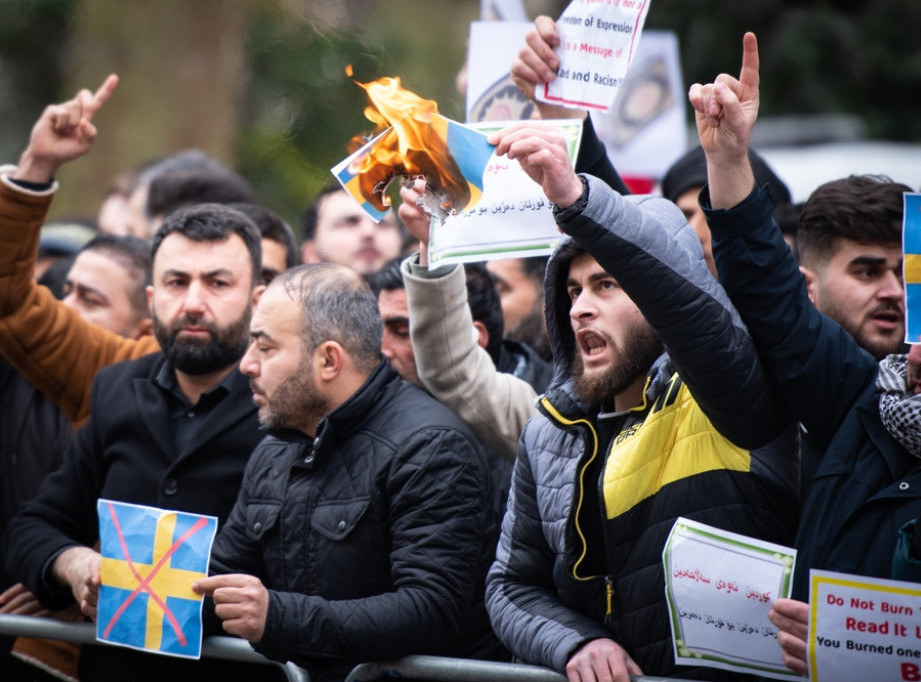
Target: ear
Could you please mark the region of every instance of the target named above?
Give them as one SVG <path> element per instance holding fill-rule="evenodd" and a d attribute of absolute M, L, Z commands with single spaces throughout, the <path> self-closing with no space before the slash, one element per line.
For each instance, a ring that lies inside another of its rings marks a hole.
<path fill-rule="evenodd" d="M 804 266 L 800 266 L 799 269 L 805 280 L 807 288 L 807 292 L 810 300 L 813 304 L 817 306 L 817 297 L 818 277 L 815 271 Z"/>
<path fill-rule="evenodd" d="M 148 336 L 152 334 L 152 321 L 150 317 L 145 317 L 135 326 L 131 338 L 136 339 L 140 338 L 144 336 Z"/>
<path fill-rule="evenodd" d="M 257 307 L 259 301 L 266 289 L 266 285 L 261 284 L 254 287 L 251 298 L 253 307 Z"/>
<path fill-rule="evenodd" d="M 145 288 L 147 299 L 148 305 L 148 309 L 151 316 L 153 315 L 153 297 L 154 291 L 153 286 L 149 285 Z"/>
<path fill-rule="evenodd" d="M 479 321 L 474 321 L 473 324 L 477 334 L 477 343 L 480 347 L 485 349 L 489 342 L 489 332 L 483 323 Z"/>
<path fill-rule="evenodd" d="M 316 250 L 313 240 L 305 240 L 302 244 L 300 254 L 302 263 L 307 264 L 320 263 L 321 261 Z"/>
<path fill-rule="evenodd" d="M 316 348 L 313 355 L 314 371 L 315 376 L 321 381 L 328 382 L 335 380 L 344 370 L 345 352 L 341 345 L 334 341 L 329 340 L 322 343 Z"/>

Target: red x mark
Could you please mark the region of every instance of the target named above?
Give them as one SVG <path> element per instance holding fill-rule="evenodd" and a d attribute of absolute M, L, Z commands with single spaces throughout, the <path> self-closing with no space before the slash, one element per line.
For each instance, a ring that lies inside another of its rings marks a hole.
<path fill-rule="evenodd" d="M 207 519 L 201 518 L 176 541 L 154 566 L 147 577 L 142 577 L 134 566 L 115 510 L 111 503 L 107 503 L 124 556 L 130 571 L 138 581 L 138 585 L 119 607 L 107 625 L 103 634 L 104 639 L 108 637 L 113 627 L 121 616 L 138 594 L 145 592 L 160 606 L 174 631 L 181 646 L 186 646 L 187 640 L 175 616 L 161 598 L 153 590 L 150 586 L 150 582 L 178 548 L 193 535 L 207 525 Z"/>

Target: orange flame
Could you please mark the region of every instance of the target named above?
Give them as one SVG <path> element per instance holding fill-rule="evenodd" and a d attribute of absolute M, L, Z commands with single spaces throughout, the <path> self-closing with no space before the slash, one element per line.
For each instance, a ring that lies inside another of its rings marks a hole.
<path fill-rule="evenodd" d="M 396 176 L 425 176 L 427 186 L 426 192 L 442 193 L 442 207 L 450 211 L 458 207 L 465 207 L 470 200 L 470 190 L 445 141 L 433 128 L 431 114 L 438 114 L 437 103 L 432 100 L 427 100 L 402 87 L 400 77 L 386 77 L 367 83 L 354 82 L 366 91 L 370 104 L 364 110 L 365 116 L 376 125 L 376 132 L 387 130 L 352 172 L 359 176 L 359 187 L 362 195 L 379 210 L 384 210 L 391 205 L 385 190 Z M 350 143 L 350 152 L 367 142 L 357 135 Z M 351 77 L 351 64 L 345 71 Z"/>

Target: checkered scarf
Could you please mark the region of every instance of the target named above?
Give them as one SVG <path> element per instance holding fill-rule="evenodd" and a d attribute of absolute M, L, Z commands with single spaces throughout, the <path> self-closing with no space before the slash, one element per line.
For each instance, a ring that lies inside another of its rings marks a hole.
<path fill-rule="evenodd" d="M 879 407 L 881 419 L 889 433 L 914 457 L 921 458 L 921 395 L 908 394 L 906 381 L 907 373 L 907 355 L 889 355 L 880 362 L 876 385 L 879 392 Z"/>

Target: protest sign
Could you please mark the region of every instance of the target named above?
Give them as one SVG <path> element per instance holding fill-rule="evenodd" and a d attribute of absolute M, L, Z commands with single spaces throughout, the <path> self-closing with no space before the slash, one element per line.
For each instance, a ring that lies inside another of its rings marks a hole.
<path fill-rule="evenodd" d="M 676 520 L 663 551 L 667 603 L 669 609 L 676 663 L 680 665 L 704 666 L 780 679 L 800 679 L 783 664 L 781 650 L 776 641 L 776 630 L 767 618 L 767 613 L 774 598 L 789 596 L 795 559 L 795 550 L 705 525 L 682 517 Z"/>
<path fill-rule="evenodd" d="M 96 640 L 140 650 L 186 658 L 200 658 L 202 631 L 201 611 L 203 598 L 190 589 L 194 581 L 207 575 L 211 547 L 217 527 L 217 518 L 101 499 L 97 503 L 100 533 L 101 572 L 96 629 Z"/>
<path fill-rule="evenodd" d="M 810 610 L 808 644 L 809 669 L 812 682 L 846 682 L 850 680 L 921 680 L 921 586 L 911 583 L 815 570 L 810 570 Z"/>
<path fill-rule="evenodd" d="M 536 90 L 535 95 L 540 101 L 574 108 L 607 109 L 612 103 L 621 87 L 640 39 L 650 0 L 574 0 L 555 23 L 561 42 L 556 52 L 560 60 L 557 76 L 552 82 Z"/>

